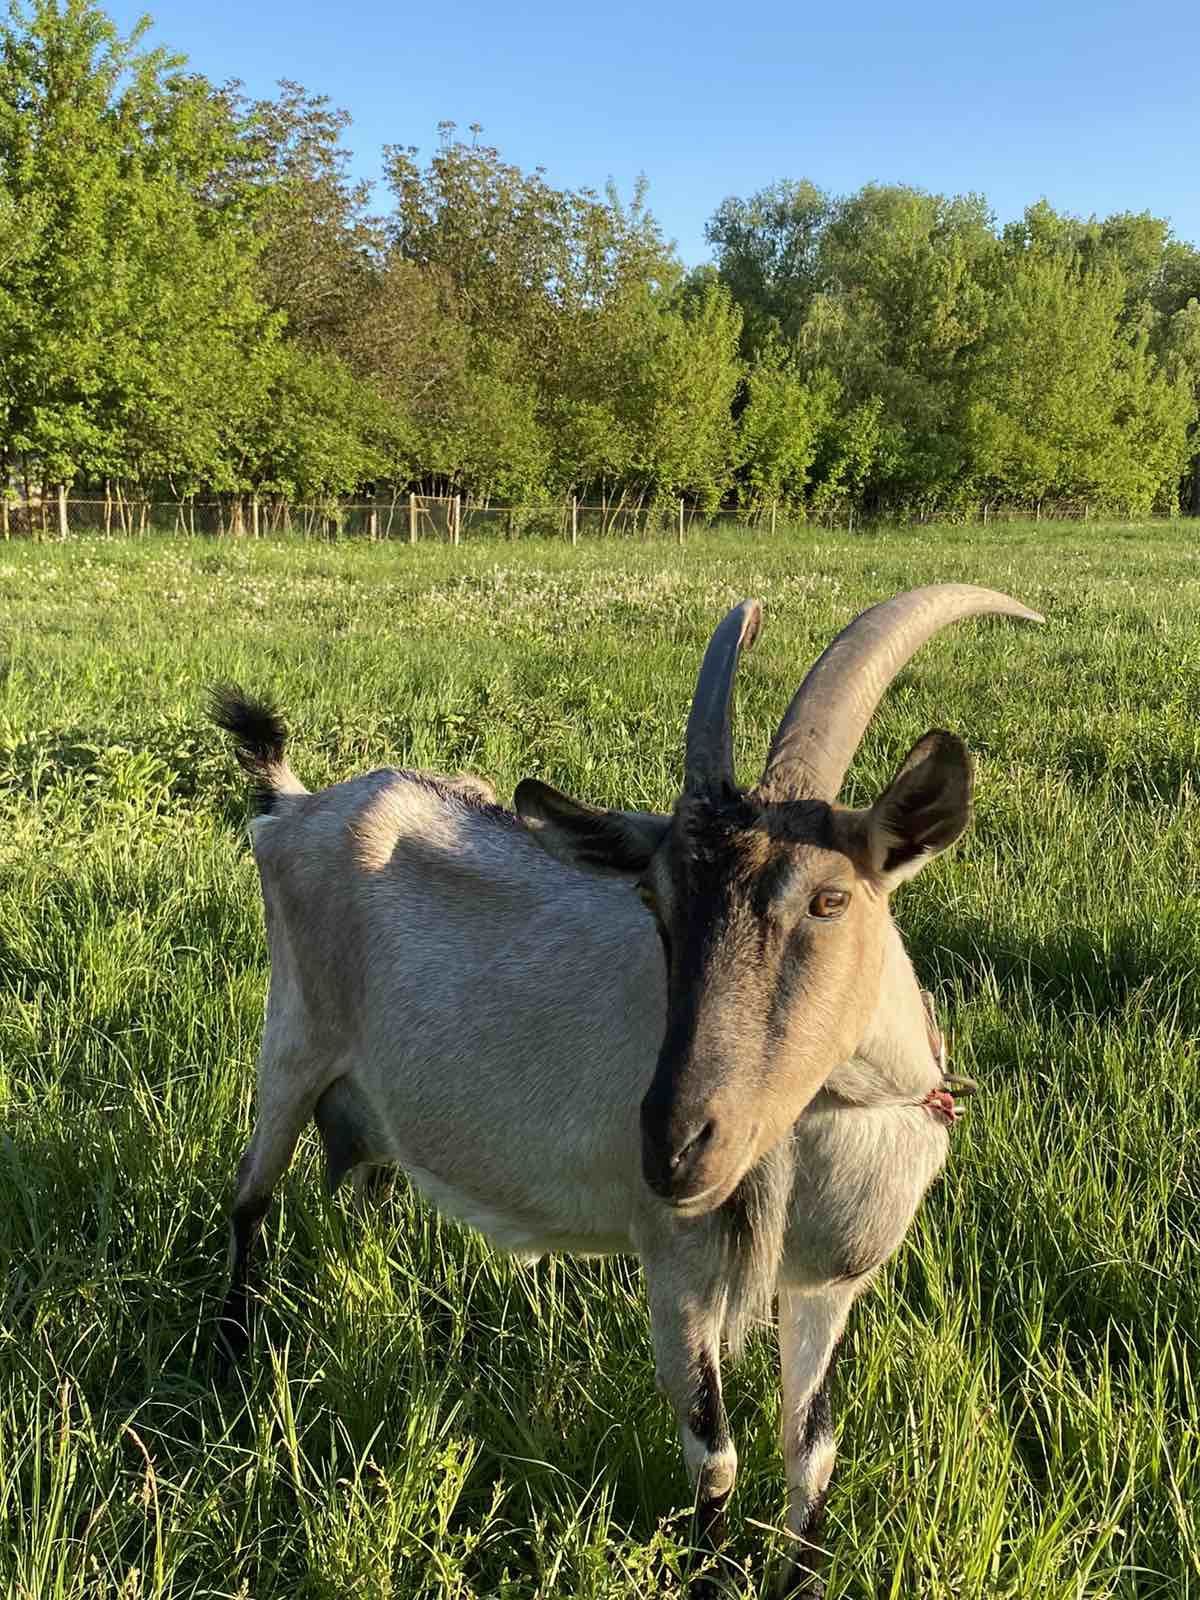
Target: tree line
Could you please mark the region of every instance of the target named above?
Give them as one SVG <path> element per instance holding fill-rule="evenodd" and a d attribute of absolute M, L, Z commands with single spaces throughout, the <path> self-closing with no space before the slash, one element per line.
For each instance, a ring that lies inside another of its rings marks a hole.
<path fill-rule="evenodd" d="M 1148 213 L 1079 220 L 1038 201 L 1017 222 L 998 228 L 984 199 L 874 183 L 846 197 L 794 180 L 718 205 L 707 227 L 713 262 L 687 271 L 647 207 L 644 184 L 624 203 L 614 190 L 562 189 L 446 123 L 431 155 L 400 144 L 384 150 L 386 210 L 350 172 L 345 113 L 293 83 L 266 101 L 206 80 L 136 30 L 124 37 L 93 0 L 15 0 L 0 30 L 0 489 L 33 483 L 159 495 L 328 501 L 406 487 L 524 505 L 571 496 L 648 507 L 682 495 L 699 508 L 776 506 L 792 516 L 967 515 L 991 505 L 1073 501 L 1111 512 L 1200 511 L 1200 252 Z"/>

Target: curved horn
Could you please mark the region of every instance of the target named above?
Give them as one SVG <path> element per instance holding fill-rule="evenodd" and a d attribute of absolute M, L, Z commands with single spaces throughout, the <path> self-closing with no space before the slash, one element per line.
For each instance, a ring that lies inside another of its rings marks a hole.
<path fill-rule="evenodd" d="M 685 788 L 694 792 L 734 784 L 734 777 L 730 710 L 734 677 L 742 649 L 753 644 L 761 623 L 761 604 L 748 599 L 730 611 L 716 629 L 705 652 L 687 724 L 685 763 Z"/>
<path fill-rule="evenodd" d="M 995 613 L 1040 622 L 1045 618 L 1002 593 L 970 585 L 938 584 L 910 590 L 865 611 L 839 634 L 809 671 L 784 716 L 768 755 L 761 784 L 783 794 L 834 800 L 871 717 L 889 684 L 922 644 L 948 624 L 978 613 Z"/>

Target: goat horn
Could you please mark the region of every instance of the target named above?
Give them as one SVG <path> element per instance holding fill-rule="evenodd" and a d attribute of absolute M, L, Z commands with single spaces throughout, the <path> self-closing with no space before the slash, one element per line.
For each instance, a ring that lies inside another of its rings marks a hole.
<path fill-rule="evenodd" d="M 921 645 L 946 625 L 974 614 L 995 613 L 1038 622 L 1045 618 L 1002 593 L 969 585 L 937 584 L 911 590 L 866 610 L 842 631 L 812 666 L 791 702 L 771 745 L 761 785 L 787 797 L 803 796 L 834 801 L 871 717 L 890 683 Z"/>
<path fill-rule="evenodd" d="M 734 784 L 732 737 L 730 713 L 734 678 L 741 651 L 753 644 L 761 623 L 761 604 L 748 599 L 730 611 L 716 629 L 705 652 L 687 724 L 685 763 L 685 788 L 696 793 Z"/>

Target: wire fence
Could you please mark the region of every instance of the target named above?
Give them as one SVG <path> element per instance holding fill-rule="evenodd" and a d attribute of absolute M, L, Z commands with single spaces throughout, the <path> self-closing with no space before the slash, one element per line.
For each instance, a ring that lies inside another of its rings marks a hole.
<path fill-rule="evenodd" d="M 370 500 L 313 504 L 258 497 L 168 500 L 125 496 L 105 499 L 49 496 L 6 507 L 4 538 L 55 539 L 79 534 L 124 537 L 164 534 L 251 538 L 295 536 L 326 540 L 349 538 L 413 543 L 428 541 L 456 544 L 469 540 L 562 539 L 577 543 L 582 539 L 687 537 L 688 532 L 718 526 L 775 525 L 779 519 L 773 508 L 707 510 L 682 501 L 648 506 L 619 501 L 596 503 L 579 500 L 503 505 L 469 500 L 465 496 L 406 493 Z"/>
<path fill-rule="evenodd" d="M 103 499 L 52 495 L 3 505 L 2 537 L 47 540 L 80 535 L 126 538 L 155 534 L 248 538 L 364 539 L 415 544 L 425 541 L 448 543 L 549 538 L 576 542 L 600 539 L 673 539 L 681 543 L 701 532 L 723 528 L 742 528 L 774 533 L 799 527 L 852 530 L 883 518 L 865 518 L 850 505 L 804 514 L 774 504 L 710 509 L 678 501 L 648 505 L 619 500 L 597 502 L 578 500 L 501 505 L 471 500 L 464 496 L 403 493 L 368 500 L 311 504 L 254 496 L 170 500 L 116 494 Z M 1031 520 L 1087 520 L 1100 513 L 1087 501 L 1050 499 L 1027 504 L 978 502 L 966 508 L 930 506 L 897 519 L 910 523 L 945 522 L 994 523 Z"/>

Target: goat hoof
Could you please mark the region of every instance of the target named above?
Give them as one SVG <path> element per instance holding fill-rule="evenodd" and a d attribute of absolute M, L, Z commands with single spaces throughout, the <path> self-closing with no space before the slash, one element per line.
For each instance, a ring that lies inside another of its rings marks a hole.
<path fill-rule="evenodd" d="M 826 1586 L 822 1577 L 808 1569 L 789 1563 L 781 1572 L 775 1590 L 776 1600 L 825 1600 Z"/>

